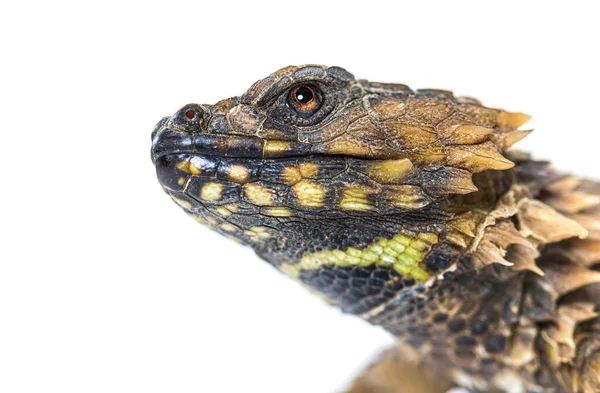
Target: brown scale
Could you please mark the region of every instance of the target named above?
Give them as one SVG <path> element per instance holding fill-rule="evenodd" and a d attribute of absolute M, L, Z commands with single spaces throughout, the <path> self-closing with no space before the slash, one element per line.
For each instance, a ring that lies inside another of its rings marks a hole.
<path fill-rule="evenodd" d="M 435 293 L 430 301 L 437 303 L 438 313 L 425 315 L 419 321 L 421 340 L 410 340 L 416 336 L 407 335 L 406 326 L 411 326 L 405 315 L 396 319 L 385 318 L 385 310 L 370 319 L 375 323 L 392 326 L 388 330 L 396 329 L 401 341 L 413 346 L 419 353 L 418 363 L 426 367 L 435 366 L 437 375 L 447 373 L 448 379 L 475 391 L 539 391 L 592 393 L 600 391 L 600 320 L 597 316 L 600 302 L 600 274 L 596 265 L 600 262 L 600 205 L 598 201 L 600 185 L 568 176 L 559 176 L 546 165 L 535 165 L 536 170 L 540 175 L 540 184 L 534 184 L 532 189 L 540 188 L 535 194 L 517 183 L 509 192 L 504 194 L 495 208 L 484 217 L 485 227 L 477 228 L 483 235 L 470 255 L 473 259 L 459 267 L 458 271 L 470 264 L 475 269 L 453 274 L 465 280 L 448 302 L 445 292 L 440 301 L 438 293 L 454 285 L 452 279 L 428 291 Z M 374 392 L 387 382 L 373 381 L 370 374 L 383 372 L 375 365 L 359 379 L 351 392 Z M 520 178 L 530 180 L 530 161 L 517 162 L 525 171 L 516 170 Z M 394 305 L 389 313 L 402 315 L 405 308 Z M 441 322 L 432 335 L 430 322 Z M 407 350 L 405 345 L 395 349 L 400 354 Z M 464 223 L 460 221 L 460 232 L 466 232 Z M 497 185 L 488 189 L 491 194 L 498 189 Z M 473 203 L 474 199 L 470 196 L 463 200 Z M 477 239 L 476 229 L 469 235 Z M 384 356 L 385 369 L 390 369 Z M 438 359 L 444 359 L 440 368 Z M 406 366 L 398 364 L 398 370 Z"/>
<path fill-rule="evenodd" d="M 555 172 L 547 163 L 535 161 L 520 152 L 504 152 L 531 131 L 518 129 L 529 119 L 526 115 L 485 107 L 476 99 L 456 97 L 450 92 L 432 89 L 414 91 L 404 85 L 357 80 L 340 67 L 289 66 L 254 84 L 245 94 L 210 105 L 187 104 L 173 116 L 161 120 L 153 133 L 152 155 L 162 187 L 189 214 L 206 226 L 253 248 L 259 256 L 333 302 L 397 336 L 399 342 L 352 383 L 349 393 L 440 393 L 459 386 L 474 392 L 599 393 L 600 385 L 600 183 Z M 406 234 L 407 245 L 420 234 L 434 243 L 424 256 L 397 243 L 386 251 L 373 246 L 383 239 L 386 246 L 397 234 Z M 417 279 L 402 276 L 374 253 L 384 251 L 420 268 Z M 298 265 L 304 257 L 328 251 L 327 267 Z"/>

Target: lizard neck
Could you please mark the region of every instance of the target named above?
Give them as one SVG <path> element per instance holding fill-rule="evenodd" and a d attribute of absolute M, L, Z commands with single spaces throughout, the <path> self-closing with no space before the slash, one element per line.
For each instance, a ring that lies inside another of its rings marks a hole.
<path fill-rule="evenodd" d="M 447 273 L 439 280 L 429 284 L 422 283 L 400 292 L 391 300 L 380 307 L 362 315 L 368 322 L 381 326 L 396 336 L 405 348 L 419 352 L 420 360 L 439 365 L 450 374 L 452 379 L 469 379 L 475 385 L 484 385 L 488 379 L 498 375 L 508 378 L 508 373 L 501 373 L 511 361 L 511 352 L 509 346 L 515 335 L 514 327 L 520 316 L 523 299 L 523 289 L 529 273 L 525 272 L 516 273 L 504 279 L 498 279 L 498 273 L 504 268 L 499 266 L 491 266 L 480 271 L 459 270 Z M 520 337 L 531 343 L 536 332 L 531 332 L 531 337 Z"/>
<path fill-rule="evenodd" d="M 502 339 L 494 336 L 499 335 L 506 337 L 510 332 L 505 328 L 518 318 L 522 288 L 527 273 L 517 273 L 506 280 L 498 281 L 489 280 L 489 276 L 496 267 L 492 267 L 489 272 L 473 272 L 457 271 L 445 273 L 442 279 L 429 283 L 421 283 L 400 292 L 392 299 L 385 304 L 361 316 L 370 322 L 383 327 L 415 348 L 428 347 L 434 352 L 440 349 L 447 349 L 454 344 L 450 341 L 458 339 L 454 346 L 463 358 L 469 358 L 468 349 L 472 350 L 479 344 L 488 348 L 490 353 L 497 353 L 503 350 L 499 344 Z M 431 343 L 431 339 L 442 339 L 448 341 L 443 343 Z"/>

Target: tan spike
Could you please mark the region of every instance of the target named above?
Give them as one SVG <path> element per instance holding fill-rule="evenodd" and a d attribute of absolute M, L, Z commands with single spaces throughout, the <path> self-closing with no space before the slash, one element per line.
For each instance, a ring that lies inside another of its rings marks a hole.
<path fill-rule="evenodd" d="M 445 240 L 464 249 L 465 248 L 467 248 L 472 239 L 467 237 L 463 234 L 454 232 L 450 232 L 446 234 Z"/>
<path fill-rule="evenodd" d="M 576 345 L 574 339 L 574 335 L 575 329 L 578 323 L 591 319 L 598 315 L 594 312 L 595 304 L 590 302 L 571 302 L 560 306 L 557 311 L 557 315 L 556 324 L 554 329 L 550 329 L 549 334 L 555 342 L 566 347 L 562 349 L 561 354 L 563 358 L 563 362 L 569 361 L 575 356 Z"/>
<path fill-rule="evenodd" d="M 597 216 L 588 214 L 566 214 L 567 217 L 576 221 L 584 227 L 589 233 L 588 239 L 600 240 L 600 215 Z"/>
<path fill-rule="evenodd" d="M 466 169 L 473 173 L 477 173 L 486 170 L 505 170 L 513 167 L 514 163 L 503 156 L 493 142 L 489 141 L 475 145 L 451 146 L 447 147 L 446 150 L 448 164 L 456 167 Z"/>
<path fill-rule="evenodd" d="M 560 194 L 571 191 L 578 187 L 581 183 L 581 179 L 575 176 L 565 176 L 546 185 L 545 189 L 551 193 Z"/>
<path fill-rule="evenodd" d="M 467 248 L 474 238 L 477 224 L 481 219 L 481 216 L 471 211 L 469 211 L 458 216 L 449 222 L 449 229 L 446 234 L 446 240 L 463 248 Z"/>
<path fill-rule="evenodd" d="M 540 345 L 540 349 L 543 354 L 543 356 L 548 364 L 552 365 L 555 369 L 561 366 L 561 359 L 559 353 L 559 345 L 551 336 L 548 331 L 550 329 L 545 329 L 540 332 L 540 336 L 541 340 Z"/>
<path fill-rule="evenodd" d="M 556 256 L 552 261 L 545 261 L 541 267 L 545 274 L 545 279 L 549 282 L 559 295 L 563 295 L 572 291 L 591 284 L 600 283 L 600 272 L 591 270 L 584 266 Z"/>
<path fill-rule="evenodd" d="M 420 187 L 409 185 L 399 185 L 397 186 L 384 186 L 383 191 L 383 195 L 387 202 L 396 207 L 406 209 L 417 209 L 422 208 L 430 204 L 432 200 Z"/>
<path fill-rule="evenodd" d="M 517 201 L 521 202 L 520 201 L 522 197 L 522 190 L 518 188 L 513 187 L 510 191 L 504 194 L 499 200 L 497 204 L 495 209 L 490 214 L 491 217 L 498 218 L 508 218 L 513 216 L 517 214 L 518 210 Z"/>
<path fill-rule="evenodd" d="M 498 126 L 502 128 L 517 129 L 528 121 L 530 120 L 531 116 L 527 115 L 523 113 L 514 112 L 500 111 L 497 118 L 497 122 Z"/>
<path fill-rule="evenodd" d="M 520 245 L 514 245 L 509 248 L 507 252 L 506 259 L 514 263 L 513 270 L 520 271 L 528 270 L 533 272 L 541 276 L 544 275 L 543 271 L 536 265 L 536 260 L 540 255 L 536 248 L 534 249 Z"/>
<path fill-rule="evenodd" d="M 506 249 L 511 245 L 518 244 L 536 251 L 536 247 L 528 240 L 519 233 L 510 220 L 501 220 L 493 226 L 487 228 L 485 236 L 490 241 L 504 249 Z"/>
<path fill-rule="evenodd" d="M 458 169 L 447 172 L 447 176 L 441 184 L 437 185 L 437 190 L 447 193 L 454 194 L 467 194 L 472 193 L 478 191 L 478 189 L 473 182 L 471 173 Z"/>
<path fill-rule="evenodd" d="M 591 266 L 600 263 L 600 241 L 585 239 L 571 239 L 565 245 L 566 249 L 565 251 L 571 258 L 575 262 L 581 263 L 586 266 Z"/>
<path fill-rule="evenodd" d="M 450 145 L 469 145 L 483 142 L 487 140 L 489 135 L 494 132 L 494 129 L 475 125 L 453 125 L 441 133 L 445 144 Z"/>
<path fill-rule="evenodd" d="M 595 354 L 592 359 L 587 361 L 586 368 L 582 372 L 580 379 L 583 393 L 596 393 L 600 391 L 600 354 Z"/>
<path fill-rule="evenodd" d="M 585 238 L 588 233 L 580 224 L 562 215 L 551 207 L 537 200 L 530 200 L 523 204 L 519 207 L 518 218 L 520 223 L 521 233 L 527 236 L 531 236 L 545 243 L 555 242 L 573 237 Z"/>
<path fill-rule="evenodd" d="M 534 130 L 524 130 L 522 131 L 512 131 L 508 132 L 496 133 L 490 135 L 490 140 L 496 144 L 501 150 L 505 150 L 509 148 L 516 143 L 528 136 Z"/>
<path fill-rule="evenodd" d="M 513 266 L 513 263 L 505 259 L 506 251 L 500 247 L 485 238 L 483 238 L 479 243 L 476 250 L 473 254 L 473 259 L 477 268 L 481 268 L 494 263 L 498 263 L 505 266 Z"/>
<path fill-rule="evenodd" d="M 583 179 L 579 188 L 582 191 L 592 194 L 600 195 L 600 182 L 592 180 Z"/>
<path fill-rule="evenodd" d="M 563 212 L 570 213 L 577 213 L 599 204 L 600 204 L 600 195 L 593 195 L 582 192 L 572 191 L 572 192 L 555 195 L 544 199 L 544 202 Z"/>

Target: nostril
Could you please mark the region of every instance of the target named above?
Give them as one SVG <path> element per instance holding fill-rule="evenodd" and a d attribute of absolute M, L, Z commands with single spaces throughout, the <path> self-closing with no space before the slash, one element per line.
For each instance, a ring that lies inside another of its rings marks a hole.
<path fill-rule="evenodd" d="M 176 112 L 172 118 L 171 123 L 176 126 L 179 126 L 191 131 L 199 130 L 203 123 L 205 114 L 204 109 L 200 105 L 196 104 L 188 104 L 183 107 Z"/>

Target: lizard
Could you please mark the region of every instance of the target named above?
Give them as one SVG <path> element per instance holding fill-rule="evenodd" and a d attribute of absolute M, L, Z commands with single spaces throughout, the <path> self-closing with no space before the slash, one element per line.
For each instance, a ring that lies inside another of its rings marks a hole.
<path fill-rule="evenodd" d="M 530 155 L 509 148 L 532 131 L 521 128 L 530 117 L 522 113 L 486 107 L 479 100 L 436 89 L 411 90 L 407 85 L 359 80 L 343 68 L 309 65 L 284 67 L 252 85 L 243 95 L 220 101 L 213 105 L 189 104 L 154 125 L 151 154 L 162 189 L 193 219 L 230 239 L 252 248 L 259 257 L 331 304 L 389 331 L 398 341 L 354 381 L 348 393 L 440 393 L 459 386 L 470 392 L 543 393 L 600 393 L 600 182 L 553 170 L 551 163 L 533 160 Z"/>

